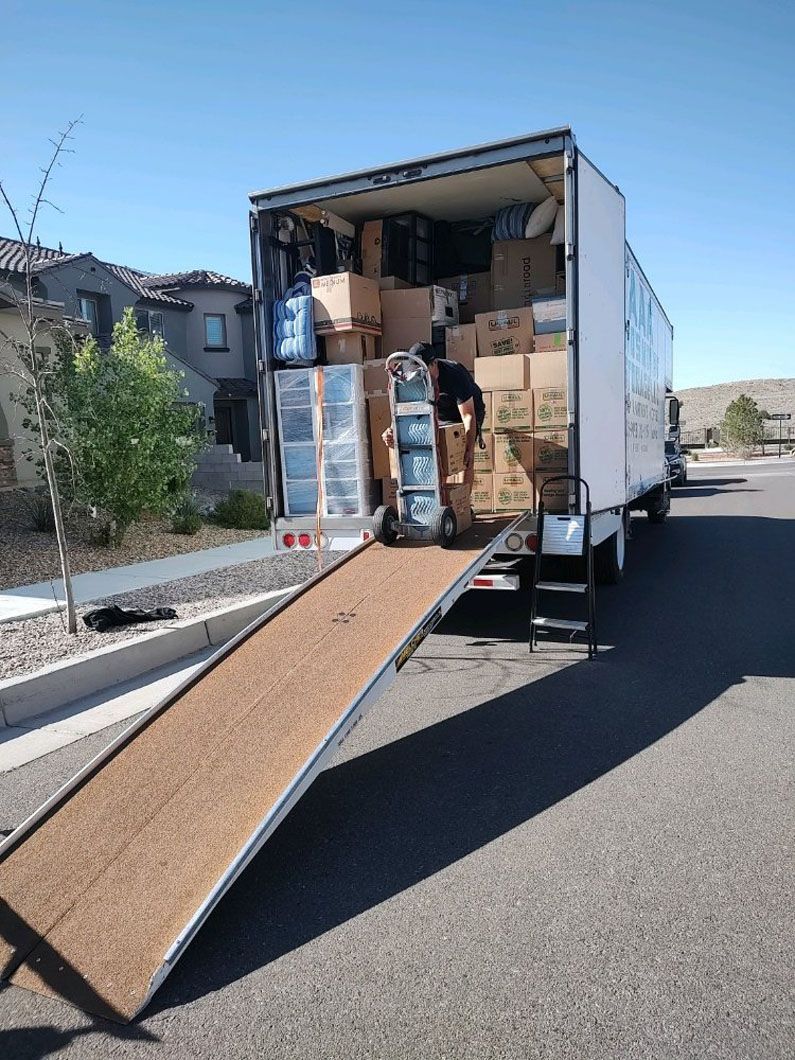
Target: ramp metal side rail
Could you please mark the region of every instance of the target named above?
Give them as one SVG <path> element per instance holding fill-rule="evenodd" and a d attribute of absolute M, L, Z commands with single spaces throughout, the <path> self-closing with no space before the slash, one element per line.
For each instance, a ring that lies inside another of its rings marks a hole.
<path fill-rule="evenodd" d="M 25 952 L 14 951 L 13 932 L 0 931 L 0 949 L 4 934 L 13 952 L 2 976 L 14 978 L 18 968 L 27 972 L 22 985 L 64 998 L 107 1017 L 123 1022 L 134 1018 L 147 1005 L 223 895 L 250 862 L 363 717 L 395 679 L 400 669 L 454 604 L 481 568 L 491 559 L 507 535 L 524 517 L 520 515 L 503 520 L 477 521 L 462 541 L 475 534 L 472 560 L 464 565 L 444 591 L 412 621 L 405 635 L 344 710 L 273 803 L 171 943 L 157 966 L 147 965 L 149 977 L 145 992 L 114 1008 L 102 993 L 102 983 L 92 983 L 77 966 L 70 969 L 72 980 L 80 983 L 79 989 L 62 989 L 28 971 L 25 964 L 39 945 L 49 946 L 48 934 L 61 924 L 59 920 L 41 934 L 32 928 L 37 941 L 28 943 Z M 114 758 L 162 714 L 247 641 L 314 588 L 367 551 L 383 547 L 369 541 L 311 579 L 268 613 L 259 618 L 205 662 L 200 669 L 142 716 L 88 764 L 0 844 L 0 878 L 7 859 Z M 0 901 L 0 930 L 4 916 L 10 913 L 9 925 L 17 931 L 13 910 Z M 426 545 L 420 552 L 442 554 L 442 550 Z M 480 534 L 486 538 L 480 551 L 476 551 Z M 66 919 L 72 907 L 61 915 Z"/>

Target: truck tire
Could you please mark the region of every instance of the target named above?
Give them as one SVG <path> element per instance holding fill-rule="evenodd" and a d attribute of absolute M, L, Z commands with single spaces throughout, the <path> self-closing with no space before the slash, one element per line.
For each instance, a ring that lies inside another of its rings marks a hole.
<path fill-rule="evenodd" d="M 398 534 L 396 527 L 398 520 L 398 514 L 394 507 L 387 505 L 382 505 L 377 508 L 373 518 L 373 532 L 376 540 L 385 545 L 391 545 L 397 540 Z"/>
<path fill-rule="evenodd" d="M 666 486 L 662 486 L 649 495 L 646 506 L 647 515 L 650 523 L 660 525 L 665 523 L 670 510 L 670 503 L 671 497 L 670 488 Z"/>
<path fill-rule="evenodd" d="M 434 516 L 431 529 L 431 535 L 433 542 L 443 548 L 450 548 L 454 542 L 457 534 L 457 521 L 455 513 L 451 507 L 447 506 L 438 509 Z"/>
<path fill-rule="evenodd" d="M 660 525 L 665 524 L 668 514 L 668 508 L 659 510 L 651 508 L 647 510 L 648 521 L 653 524 Z"/>
<path fill-rule="evenodd" d="M 615 585 L 623 580 L 625 556 L 625 532 L 623 526 L 594 549 L 594 576 L 597 583 L 603 585 Z"/>

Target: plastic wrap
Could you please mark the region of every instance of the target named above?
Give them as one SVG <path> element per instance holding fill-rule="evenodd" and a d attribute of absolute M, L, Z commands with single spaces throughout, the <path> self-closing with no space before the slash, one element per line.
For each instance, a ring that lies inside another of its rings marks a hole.
<path fill-rule="evenodd" d="M 314 515 L 317 509 L 319 448 L 318 395 L 318 373 L 322 373 L 323 404 L 322 409 L 323 435 L 322 462 L 320 469 L 323 500 L 322 515 L 365 516 L 372 514 L 375 496 L 369 461 L 369 444 L 361 365 L 339 365 L 313 369 L 276 372 L 275 379 L 286 515 Z"/>

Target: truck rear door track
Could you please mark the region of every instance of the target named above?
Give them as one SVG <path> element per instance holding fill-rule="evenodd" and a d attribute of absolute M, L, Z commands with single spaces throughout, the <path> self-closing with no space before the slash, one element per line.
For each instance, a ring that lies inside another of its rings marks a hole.
<path fill-rule="evenodd" d="M 63 999 L 90 1012 L 126 1023 L 145 1006 L 216 904 L 365 713 L 503 540 L 512 519 L 480 520 L 448 550 L 404 540 L 389 548 L 372 542 L 349 555 L 216 654 L 186 686 L 152 709 L 0 845 L 0 974 L 16 985 Z"/>

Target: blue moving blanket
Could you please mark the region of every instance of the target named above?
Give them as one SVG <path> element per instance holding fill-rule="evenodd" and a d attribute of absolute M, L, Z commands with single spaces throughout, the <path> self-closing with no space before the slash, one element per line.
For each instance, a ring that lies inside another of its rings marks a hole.
<path fill-rule="evenodd" d="M 287 291 L 284 298 L 276 301 L 274 305 L 274 354 L 277 360 L 289 363 L 313 363 L 316 358 L 316 344 L 313 326 L 312 298 L 310 283 L 300 279 Z"/>

